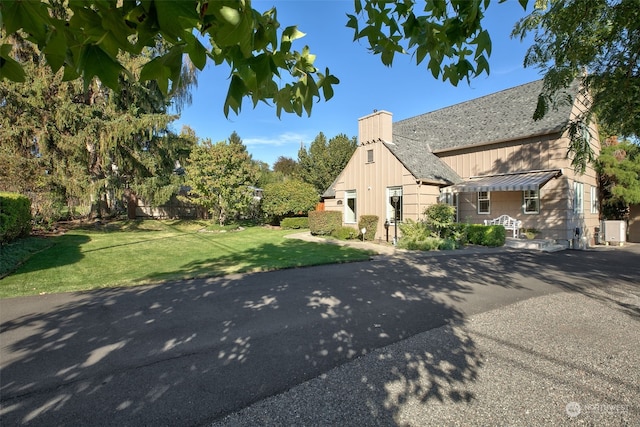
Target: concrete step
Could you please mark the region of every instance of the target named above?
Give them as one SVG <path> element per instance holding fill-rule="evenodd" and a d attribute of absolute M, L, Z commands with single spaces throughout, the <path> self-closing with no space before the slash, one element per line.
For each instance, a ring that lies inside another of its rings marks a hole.
<path fill-rule="evenodd" d="M 539 239 L 526 239 L 506 238 L 505 246 L 513 248 L 520 249 L 534 250 L 546 252 L 553 252 L 560 251 L 566 249 L 566 245 L 558 244 L 551 240 Z"/>

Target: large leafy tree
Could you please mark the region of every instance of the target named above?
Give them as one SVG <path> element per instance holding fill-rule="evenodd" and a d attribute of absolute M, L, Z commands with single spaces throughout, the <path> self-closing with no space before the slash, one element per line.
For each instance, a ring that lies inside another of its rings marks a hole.
<path fill-rule="evenodd" d="M 640 204 L 640 146 L 628 141 L 618 142 L 616 138 L 610 138 L 602 149 L 601 153 L 596 163 L 596 168 L 599 174 L 602 215 L 605 219 L 624 219 L 628 213 L 628 204 Z"/>
<path fill-rule="evenodd" d="M 282 110 L 300 115 L 305 111 L 310 114 L 314 100 L 333 97 L 332 85 L 339 82 L 327 69 L 321 72 L 314 66 L 315 57 L 306 46 L 299 50 L 292 50 L 292 43 L 305 35 L 293 25 L 280 31 L 275 8 L 262 13 L 252 8 L 250 1 L 210 1 L 206 0 L 178 1 L 156 0 L 142 1 L 99 0 L 65 2 L 71 13 L 62 17 L 56 15 L 62 0 L 41 1 L 3 1 L 0 6 L 3 32 L 26 34 L 28 40 L 39 46 L 54 72 L 63 68 L 65 79 L 82 78 L 87 88 L 94 77 L 113 90 L 119 90 L 121 75 L 131 76 L 133 70 L 120 60 L 120 52 L 137 55 L 149 48 L 155 48 L 161 42 L 167 49 L 141 65 L 138 78 L 143 81 L 155 81 L 164 94 L 174 92 L 182 86 L 183 56 L 188 56 L 190 63 L 201 71 L 210 59 L 217 65 L 225 63 L 230 69 L 231 75 L 229 90 L 224 106 L 225 116 L 232 110 L 239 113 L 244 97 L 249 97 L 255 106 L 259 101 L 269 101 L 276 105 L 278 116 Z M 0 45 L 2 75 L 16 81 L 25 80 L 24 72 L 13 56 L 11 43 Z"/>
<path fill-rule="evenodd" d="M 540 95 L 534 118 L 540 118 L 557 103 L 571 101 L 566 91 L 576 79 L 580 81 L 583 94 L 591 98 L 570 125 L 569 130 L 572 137 L 571 150 L 574 154 L 574 165 L 583 170 L 585 164 L 594 159 L 588 137 L 583 130 L 595 114 L 602 125 L 619 135 L 640 136 L 640 0 L 537 0 L 532 12 L 515 26 L 513 34 L 523 36 L 533 34 L 534 42 L 526 54 L 524 66 L 539 68 L 545 76 L 543 91 Z"/>
<path fill-rule="evenodd" d="M 249 212 L 254 200 L 254 194 L 250 187 L 255 185 L 258 175 L 258 171 L 243 143 L 234 138 L 231 142 L 222 141 L 214 144 L 209 140 L 205 140 L 192 149 L 186 167 L 186 178 L 185 185 L 189 187 L 188 200 L 204 208 L 222 225 L 229 221 Z"/>
<path fill-rule="evenodd" d="M 2 27 L 8 34 L 25 33 L 30 41 L 38 45 L 54 71 L 63 68 L 66 80 L 83 76 L 86 87 L 95 75 L 108 87 L 119 88 L 119 75 L 132 71 L 119 60 L 118 52 L 135 54 L 162 41 L 167 48 L 142 66 L 139 78 L 144 81 L 156 81 L 165 94 L 180 87 L 182 63 L 185 54 L 196 68 L 202 69 L 208 60 L 229 66 L 231 77 L 223 112 L 239 112 L 244 97 L 250 98 L 254 106 L 261 101 L 273 102 L 277 112 L 310 113 L 315 99 L 332 98 L 333 86 L 339 81 L 326 70 L 322 74 L 314 65 L 315 57 L 305 45 L 300 51 L 292 49 L 293 43 L 304 35 L 293 25 L 281 30 L 274 8 L 262 13 L 252 8 L 250 1 L 166 0 L 130 1 L 106 0 L 68 1 L 72 18 L 57 18 L 54 12 L 61 0 L 49 0 L 44 2 L 6 1 L 0 4 Z M 571 126 L 572 144 L 576 168 L 581 169 L 592 157 L 588 140 L 580 130 L 596 111 L 602 123 L 608 123 L 622 135 L 639 135 L 640 95 L 639 71 L 640 33 L 640 0 L 518 0 L 522 7 L 531 13 L 514 27 L 514 36 L 534 35 L 534 43 L 525 59 L 525 66 L 540 67 L 545 74 L 545 85 L 535 117 L 541 117 L 555 102 L 567 100 L 564 90 L 577 78 L 593 96 L 593 102 Z M 456 85 L 488 72 L 492 46 L 490 34 L 483 25 L 486 11 L 491 5 L 505 0 L 354 0 L 354 13 L 347 16 L 347 26 L 354 30 L 354 40 L 363 40 L 385 65 L 392 65 L 397 54 L 412 54 L 418 65 L 425 64 L 431 75 Z M 0 45 L 0 69 L 3 76 L 18 81 L 24 77 L 19 61 L 15 60 L 11 44 Z"/>
<path fill-rule="evenodd" d="M 327 141 L 326 137 L 321 131 L 310 145 L 308 151 L 305 147 L 301 147 L 298 153 L 298 157 L 299 173 L 302 180 L 313 185 L 318 193 L 322 194 L 330 185 L 344 168 L 347 164 L 357 146 L 357 141 L 355 137 L 349 139 L 345 134 L 340 134 Z"/>

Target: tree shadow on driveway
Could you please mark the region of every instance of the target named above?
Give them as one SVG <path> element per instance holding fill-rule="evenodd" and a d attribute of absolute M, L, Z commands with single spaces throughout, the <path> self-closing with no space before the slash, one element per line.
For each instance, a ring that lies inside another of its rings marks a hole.
<path fill-rule="evenodd" d="M 209 422 L 318 376 L 353 359 L 416 334 L 440 327 L 447 345 L 408 353 L 403 367 L 387 373 L 393 388 L 375 391 L 370 410 L 358 419 L 359 424 L 393 424 L 404 402 L 417 399 L 425 404 L 433 399 L 467 403 L 475 398 L 463 386 L 475 380 L 484 360 L 472 339 L 449 326 L 464 324 L 469 315 L 495 307 L 568 287 L 576 279 L 584 289 L 606 280 L 635 280 L 633 271 L 608 271 L 609 262 L 590 270 L 584 268 L 585 253 L 555 256 L 527 253 L 508 253 L 500 255 L 419 258 L 397 257 L 372 261 L 178 282 L 155 286 L 0 300 L 2 380 L 0 387 L 3 425 L 50 425 L 73 424 L 110 425 L 191 425 Z M 255 247 L 242 254 L 257 263 L 265 248 Z"/>

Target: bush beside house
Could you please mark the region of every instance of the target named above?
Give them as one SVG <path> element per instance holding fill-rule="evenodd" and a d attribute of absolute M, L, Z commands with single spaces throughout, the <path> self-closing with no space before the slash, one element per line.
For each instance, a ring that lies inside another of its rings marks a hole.
<path fill-rule="evenodd" d="M 342 227 L 342 213 L 337 211 L 309 211 L 309 227 L 312 235 L 331 235 L 331 233 L 341 227 Z"/>
<path fill-rule="evenodd" d="M 0 244 L 6 244 L 20 237 L 24 237 L 29 235 L 31 231 L 31 205 L 28 197 L 15 193 L 2 192 L 0 195 Z"/>
<path fill-rule="evenodd" d="M 366 229 L 366 232 L 364 234 L 364 240 L 371 241 L 375 239 L 375 236 L 378 225 L 379 217 L 376 215 L 361 215 L 358 225 L 358 230 Z"/>

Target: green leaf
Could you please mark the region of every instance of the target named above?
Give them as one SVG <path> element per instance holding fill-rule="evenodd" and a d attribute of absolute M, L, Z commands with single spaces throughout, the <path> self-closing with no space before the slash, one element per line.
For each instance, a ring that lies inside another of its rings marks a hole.
<path fill-rule="evenodd" d="M 153 2 L 155 8 L 158 25 L 161 31 L 172 38 L 179 39 L 188 28 L 193 28 L 199 18 L 196 8 L 196 2 L 192 1 L 176 0 L 171 1 L 163 0 L 157 0 Z"/>
<path fill-rule="evenodd" d="M 289 52 L 292 42 L 296 40 L 305 36 L 306 34 L 298 30 L 296 26 L 291 26 L 286 28 L 283 32 L 281 39 L 281 50 L 284 52 Z"/>
<path fill-rule="evenodd" d="M 25 73 L 21 65 L 11 57 L 10 53 L 13 45 L 8 44 L 4 44 L 0 46 L 0 81 L 5 78 L 12 81 L 17 82 L 25 82 Z"/>
<path fill-rule="evenodd" d="M 5 30 L 7 34 L 11 34 L 22 28 L 27 33 L 32 36 L 41 44 L 46 38 L 46 28 L 47 24 L 50 20 L 46 5 L 40 2 L 24 1 L 2 1 L 4 31 Z"/>
<path fill-rule="evenodd" d="M 227 118 L 229 114 L 229 109 L 233 110 L 237 115 L 241 108 L 242 103 L 242 99 L 247 92 L 244 84 L 241 78 L 236 75 L 233 75 L 232 78 L 224 105 L 224 113 Z"/>
<path fill-rule="evenodd" d="M 121 72 L 125 71 L 121 64 L 106 53 L 100 46 L 92 45 L 86 45 L 82 52 L 80 62 L 84 72 L 85 87 L 89 83 L 95 75 L 108 87 L 114 90 L 119 90 L 119 76 Z"/>

